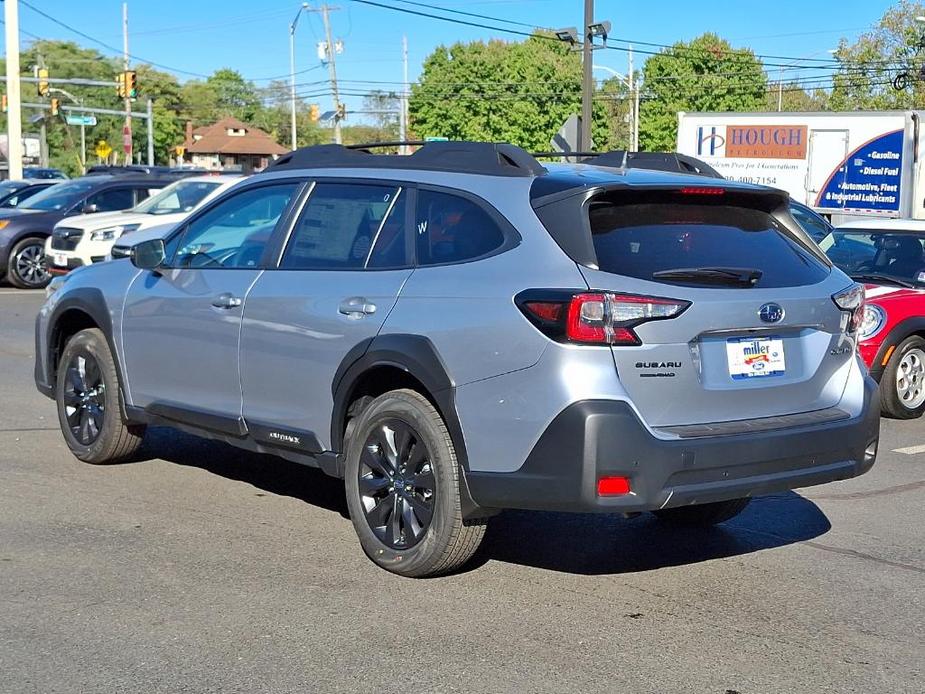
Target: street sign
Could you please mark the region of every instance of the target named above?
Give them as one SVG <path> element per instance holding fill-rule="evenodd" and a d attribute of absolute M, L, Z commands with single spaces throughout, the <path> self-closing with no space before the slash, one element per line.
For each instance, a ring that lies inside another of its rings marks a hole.
<path fill-rule="evenodd" d="M 426 142 L 444 142 L 449 141 L 449 137 L 435 136 L 427 137 L 424 138 Z"/>
<path fill-rule="evenodd" d="M 130 125 L 125 125 L 122 130 L 123 140 L 123 149 L 125 154 L 131 154 L 132 150 L 132 131 Z"/>
<path fill-rule="evenodd" d="M 83 126 L 93 126 L 97 125 L 97 120 L 95 116 L 91 115 L 70 115 L 66 115 L 66 122 L 68 125 Z"/>
<path fill-rule="evenodd" d="M 112 147 L 104 140 L 100 140 L 97 144 L 94 151 L 97 156 L 102 159 L 106 159 L 112 152 Z"/>

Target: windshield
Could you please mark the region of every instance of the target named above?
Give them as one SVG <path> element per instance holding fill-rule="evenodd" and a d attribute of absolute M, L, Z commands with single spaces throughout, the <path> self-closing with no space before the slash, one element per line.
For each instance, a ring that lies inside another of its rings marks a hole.
<path fill-rule="evenodd" d="M 896 280 L 903 283 L 925 284 L 925 254 L 922 249 L 925 232 L 907 232 L 891 233 L 880 230 L 852 229 L 834 229 L 820 244 L 833 263 L 850 276 L 862 279 L 864 275 L 871 276 L 868 281 L 876 281 L 875 276 Z"/>
<path fill-rule="evenodd" d="M 4 180 L 6 181 L 0 181 L 0 197 L 7 195 L 25 186 L 22 182 L 18 181 Z"/>
<path fill-rule="evenodd" d="M 210 193 L 220 186 L 220 182 L 211 181 L 207 182 L 201 181 L 180 180 L 168 186 L 155 196 L 149 198 L 134 208 L 131 212 L 156 215 L 169 214 L 190 211 Z"/>
<path fill-rule="evenodd" d="M 48 211 L 54 211 L 67 210 L 82 199 L 97 184 L 91 181 L 75 180 L 54 185 L 30 198 L 21 208 Z"/>

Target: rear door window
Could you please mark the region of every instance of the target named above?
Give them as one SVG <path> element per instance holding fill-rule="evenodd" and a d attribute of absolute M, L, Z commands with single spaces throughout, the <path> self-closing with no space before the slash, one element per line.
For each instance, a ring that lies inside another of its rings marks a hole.
<path fill-rule="evenodd" d="M 789 231 L 770 214 L 760 210 L 729 205 L 664 202 L 619 204 L 601 199 L 590 204 L 589 215 L 593 243 L 600 269 L 607 272 L 648 280 L 695 286 L 715 286 L 718 282 L 693 279 L 667 280 L 653 275 L 673 270 L 724 268 L 757 270 L 761 276 L 753 286 L 772 288 L 814 284 L 828 276 L 828 267 L 795 240 Z"/>
<path fill-rule="evenodd" d="M 417 265 L 430 265 L 462 262 L 489 254 L 503 246 L 506 240 L 503 231 L 485 210 L 474 202 L 456 195 L 422 189 L 418 192 L 415 223 L 417 242 Z"/>

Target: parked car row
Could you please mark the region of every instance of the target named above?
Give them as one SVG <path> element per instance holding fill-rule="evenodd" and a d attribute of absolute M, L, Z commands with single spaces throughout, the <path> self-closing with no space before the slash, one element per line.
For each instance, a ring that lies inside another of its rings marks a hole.
<path fill-rule="evenodd" d="M 57 180 L 47 176 L 0 182 L 0 278 L 19 288 L 41 288 L 47 285 L 53 274 L 105 259 L 111 241 L 137 224 L 144 226 L 157 215 L 173 214 L 171 219 L 160 219 L 161 224 L 179 219 L 212 191 L 231 181 L 233 177 L 203 176 L 193 185 L 168 195 L 157 204 L 141 208 L 145 223 L 98 216 L 132 209 L 167 187 L 198 174 L 198 170 L 161 167 L 130 166 L 126 167 L 92 167 L 87 176 L 69 180 Z M 53 243 L 51 239 L 57 224 L 64 230 Z M 85 231 L 88 235 L 79 253 L 76 248 Z M 95 234 L 97 221 L 110 227 Z M 53 248 L 56 266 L 45 253 Z"/>

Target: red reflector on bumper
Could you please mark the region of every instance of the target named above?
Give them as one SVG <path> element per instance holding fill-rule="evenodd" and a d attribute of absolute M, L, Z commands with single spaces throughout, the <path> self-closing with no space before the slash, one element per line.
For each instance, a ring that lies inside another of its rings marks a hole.
<path fill-rule="evenodd" d="M 620 476 L 615 476 L 611 477 L 604 477 L 599 479 L 597 487 L 597 492 L 599 496 L 610 496 L 623 495 L 627 494 L 631 491 L 629 478 Z"/>

